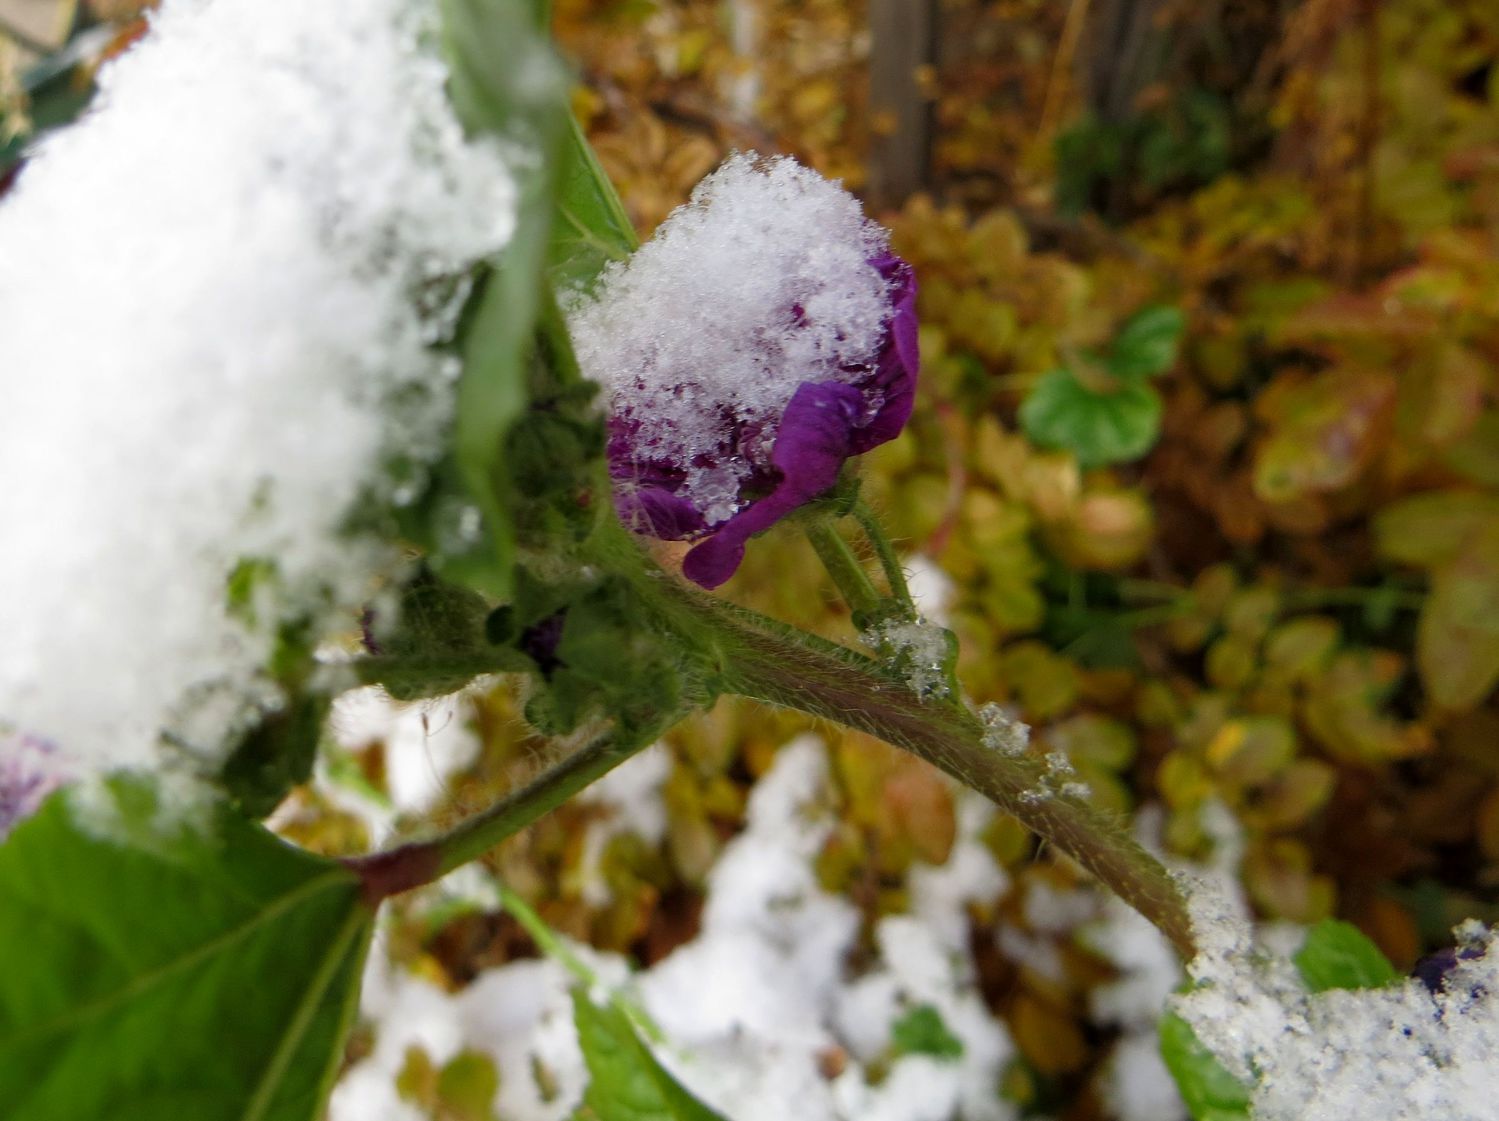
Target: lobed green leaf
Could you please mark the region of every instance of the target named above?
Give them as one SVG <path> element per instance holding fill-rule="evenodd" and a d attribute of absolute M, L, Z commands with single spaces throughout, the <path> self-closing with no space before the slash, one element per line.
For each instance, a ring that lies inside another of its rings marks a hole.
<path fill-rule="evenodd" d="M 1163 401 L 1153 389 L 1140 382 L 1125 382 L 1110 392 L 1097 392 L 1084 385 L 1069 369 L 1058 369 L 1045 374 L 1020 407 L 1019 420 L 1026 435 L 1038 446 L 1070 450 L 1077 456 L 1080 465 L 1086 468 L 1131 461 L 1145 454 L 1159 437 Z"/>

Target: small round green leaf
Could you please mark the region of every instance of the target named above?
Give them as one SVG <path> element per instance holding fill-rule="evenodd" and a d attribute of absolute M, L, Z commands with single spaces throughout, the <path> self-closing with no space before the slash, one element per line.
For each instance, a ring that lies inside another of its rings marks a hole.
<path fill-rule="evenodd" d="M 1122 383 L 1110 392 L 1097 392 L 1083 385 L 1069 370 L 1057 368 L 1044 376 L 1023 403 L 1018 413 L 1023 431 L 1038 446 L 1072 451 L 1084 468 L 1131 461 L 1140 458 L 1153 446 L 1160 433 L 1162 402 L 1155 390 L 1139 382 Z"/>

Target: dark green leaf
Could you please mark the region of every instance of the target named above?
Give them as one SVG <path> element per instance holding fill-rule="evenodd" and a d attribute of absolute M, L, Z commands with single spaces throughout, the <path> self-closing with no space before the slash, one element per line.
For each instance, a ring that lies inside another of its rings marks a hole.
<path fill-rule="evenodd" d="M 519 194 L 516 231 L 475 300 L 460 341 L 463 372 L 458 391 L 454 444 L 457 467 L 482 517 L 493 558 L 487 570 L 470 573 L 486 592 L 507 599 L 511 590 L 515 540 L 508 516 L 513 487 L 502 461 L 505 437 L 526 406 L 526 384 L 553 206 L 552 191 L 556 161 L 567 125 L 565 71 L 535 25 L 535 10 L 519 0 L 442 0 L 443 38 L 450 65 L 450 95 L 461 121 L 471 134 L 492 135 L 526 147 L 534 157 L 528 169 L 514 167 Z"/>
<path fill-rule="evenodd" d="M 1249 1121 L 1250 1093 L 1198 1039 L 1190 1025 L 1172 1011 L 1162 1016 L 1159 1027 L 1161 1054 L 1194 1121 Z"/>
<path fill-rule="evenodd" d="M 1354 926 L 1341 920 L 1325 919 L 1311 927 L 1302 948 L 1295 954 L 1293 960 L 1305 983 L 1313 993 L 1334 989 L 1378 988 L 1399 981 L 1400 976 L 1376 945 Z"/>
<path fill-rule="evenodd" d="M 296 689 L 281 708 L 265 716 L 234 749 L 219 776 L 224 788 L 246 816 L 261 818 L 270 814 L 294 786 L 307 781 L 312 772 L 325 718 L 331 706 L 330 698 L 319 693 Z"/>
<path fill-rule="evenodd" d="M 1127 380 L 1152 377 L 1167 370 L 1175 363 L 1179 344 L 1185 327 L 1185 318 L 1178 308 L 1166 306 L 1153 306 L 1142 310 L 1125 323 L 1115 341 L 1108 365 L 1109 371 L 1117 377 Z"/>
<path fill-rule="evenodd" d="M 28 1121 L 163 1121 L 316 1121 L 339 1063 L 354 1007 L 373 914 L 362 898 L 358 878 L 340 865 L 294 849 L 223 806 L 197 810 L 168 806 L 143 779 L 118 779 L 91 794 L 76 814 L 67 798 L 55 796 L 0 847 L 0 952 L 9 966 L 0 971 L 0 1098 L 5 1116 Z"/>
<path fill-rule="evenodd" d="M 910 1009 L 892 1025 L 892 1038 L 895 1054 L 921 1054 L 948 1061 L 960 1059 L 964 1052 L 963 1042 L 951 1033 L 937 1009 L 929 1004 L 921 1004 Z"/>
<path fill-rule="evenodd" d="M 1018 416 L 1025 434 L 1039 446 L 1072 450 L 1084 468 L 1134 460 L 1147 453 L 1159 436 L 1163 402 L 1153 389 L 1141 383 L 1125 383 L 1108 392 L 1097 392 L 1083 385 L 1069 370 L 1055 369 L 1044 376 L 1021 405 Z"/>
<path fill-rule="evenodd" d="M 595 1006 L 581 986 L 573 990 L 574 1015 L 579 1041 L 590 1077 L 583 1104 L 598 1121 L 723 1121 L 722 1117 L 701 1102 L 669 1075 L 642 1041 L 624 1011 L 616 1005 Z"/>

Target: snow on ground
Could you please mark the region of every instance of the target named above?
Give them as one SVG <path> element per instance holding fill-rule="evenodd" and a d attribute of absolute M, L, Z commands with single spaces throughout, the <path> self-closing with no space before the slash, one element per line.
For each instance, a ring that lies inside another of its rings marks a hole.
<path fill-rule="evenodd" d="M 650 969 L 630 977 L 623 962 L 579 947 L 577 951 L 607 984 L 621 985 L 667 1036 L 659 1056 L 690 1089 L 734 1121 L 946 1121 L 960 1113 L 971 1121 L 1008 1121 L 1017 1115 L 996 1093 L 1003 1069 L 1015 1053 L 1005 1028 L 988 1011 L 973 988 L 964 905 L 1005 890 L 1006 879 L 978 838 L 994 810 L 975 795 L 960 801 L 960 836 L 948 863 L 912 873 L 912 914 L 884 918 L 876 929 L 877 956 L 871 969 L 855 979 L 844 968 L 859 925 L 852 904 L 819 888 L 812 865 L 832 823 L 826 748 L 818 738 L 806 735 L 787 745 L 751 794 L 745 831 L 728 844 L 710 876 L 700 934 Z M 413 976 L 394 972 L 377 947 L 361 1007 L 378 1031 L 375 1051 L 347 1072 L 334 1092 L 330 1121 L 413 1121 L 417 1117 L 392 1089 L 409 1045 L 419 1044 L 438 1065 L 467 1047 L 488 1054 L 501 1072 L 496 1110 L 509 1121 L 560 1121 L 574 1110 L 587 1079 L 571 1023 L 570 974 L 553 961 L 520 961 L 490 971 L 453 996 Z M 964 1051 L 956 1061 L 892 1051 L 892 1027 L 910 1008 L 932 1006 Z M 600 795 L 623 818 L 653 825 L 662 765 L 647 755 Z M 843 1063 L 842 1072 L 830 1077 L 829 1063 Z M 544 1071 L 548 1094 L 536 1079 Z"/>
<path fill-rule="evenodd" d="M 454 366 L 429 347 L 449 329 L 462 288 L 446 282 L 505 245 L 515 222 L 515 185 L 499 150 L 466 142 L 449 107 L 434 37 L 435 6 L 422 0 L 165 0 L 148 38 L 103 72 L 96 106 L 83 121 L 43 142 L 0 210 L 0 515 L 7 534 L 0 560 L 0 725 L 46 737 L 93 767 L 159 765 L 165 754 L 212 766 L 243 725 L 279 699 L 261 671 L 279 621 L 305 614 L 347 627 L 374 574 L 397 560 L 378 543 L 343 533 L 349 513 L 364 499 L 400 500 L 386 463 L 432 457 L 448 419 Z M 229 580 L 243 562 L 275 570 L 235 612 L 227 606 Z"/>

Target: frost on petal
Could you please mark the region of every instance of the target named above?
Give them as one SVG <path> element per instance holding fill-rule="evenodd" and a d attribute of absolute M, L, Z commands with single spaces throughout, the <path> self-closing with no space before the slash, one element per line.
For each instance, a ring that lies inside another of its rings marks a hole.
<path fill-rule="evenodd" d="M 280 699 L 261 672 L 280 622 L 292 618 L 352 628 L 373 574 L 399 559 L 378 541 L 345 532 L 362 503 L 399 501 L 391 463 L 412 475 L 441 450 L 456 368 L 431 346 L 451 332 L 470 266 L 505 245 L 516 220 L 510 153 L 466 140 L 445 96 L 446 70 L 437 52 L 436 6 L 421 0 L 166 0 L 148 37 L 103 72 L 96 106 L 82 122 L 42 143 L 0 208 L 0 524 L 7 528 L 0 564 L 0 718 L 56 739 L 94 767 L 159 764 L 164 741 L 196 766 L 213 766 L 241 727 Z M 246 610 L 228 611 L 225 585 L 245 561 L 269 573 Z"/>
<path fill-rule="evenodd" d="M 631 260 L 607 270 L 592 293 L 574 298 L 569 317 L 582 369 L 606 388 L 611 414 L 609 456 L 619 514 L 630 528 L 656 537 L 699 541 L 684 565 L 687 576 L 709 588 L 725 581 L 738 566 L 747 540 L 834 485 L 844 461 L 896 436 L 910 416 L 918 367 L 914 277 L 909 266 L 890 252 L 885 235 L 841 188 L 787 159 L 764 161 L 737 155 L 706 180 Z"/>

